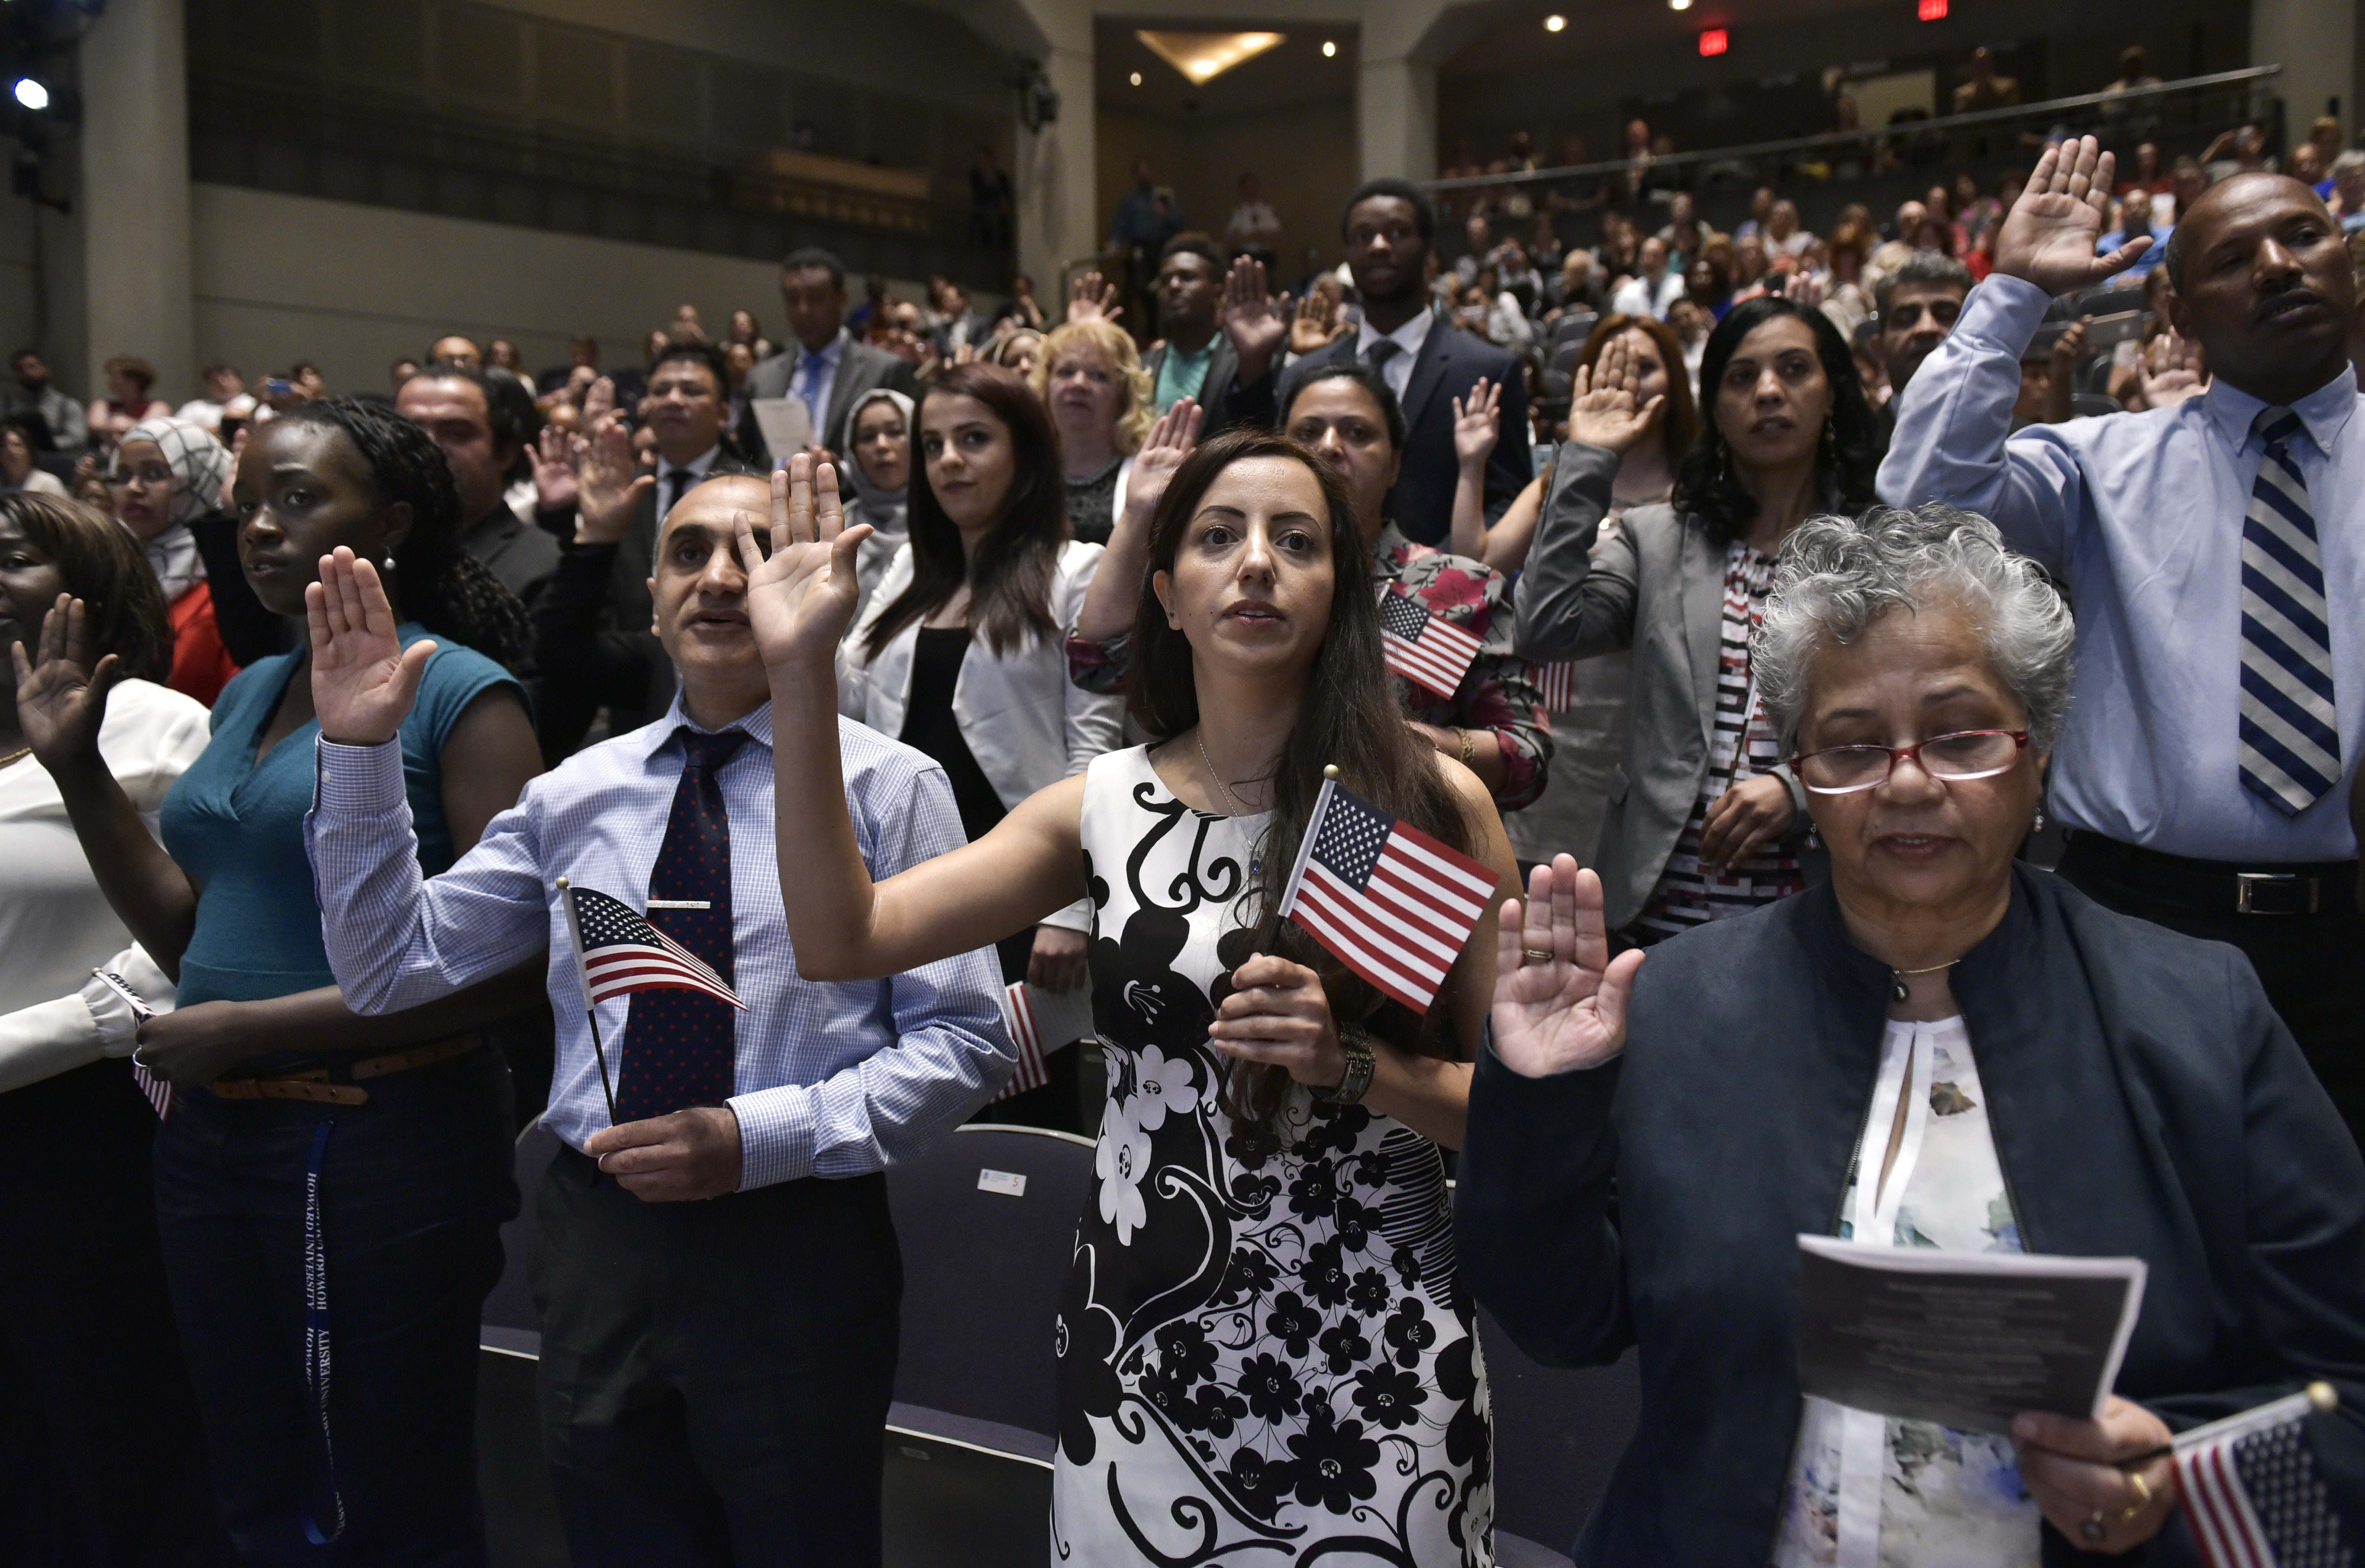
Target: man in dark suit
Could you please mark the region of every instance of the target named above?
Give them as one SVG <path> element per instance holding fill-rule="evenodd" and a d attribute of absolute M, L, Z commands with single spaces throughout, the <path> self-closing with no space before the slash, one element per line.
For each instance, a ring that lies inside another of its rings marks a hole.
<path fill-rule="evenodd" d="M 1456 329 L 1429 302 L 1426 275 L 1435 231 L 1435 211 L 1428 196 L 1407 180 L 1375 179 L 1359 187 L 1349 199 L 1343 225 L 1348 263 L 1363 301 L 1364 319 L 1360 330 L 1301 358 L 1282 374 L 1273 418 L 1280 421 L 1299 380 L 1316 364 L 1357 358 L 1377 369 L 1399 400 L 1409 430 L 1401 473 L 1390 498 L 1390 515 L 1408 539 L 1435 546 L 1447 541 L 1459 468 L 1452 435 L 1454 398 L 1466 398 L 1480 377 L 1501 386 L 1499 439 L 1487 463 L 1484 490 L 1485 517 L 1491 524 L 1532 477 L 1527 393 L 1519 356 Z"/>
<path fill-rule="evenodd" d="M 1211 237 L 1189 231 L 1174 236 L 1164 247 L 1155 286 L 1163 342 L 1143 357 L 1144 367 L 1152 380 L 1157 410 L 1161 414 L 1182 397 L 1192 397 L 1205 411 L 1200 435 L 1203 440 L 1238 426 L 1262 423 L 1270 420 L 1269 373 L 1286 338 L 1287 319 L 1268 297 L 1262 263 L 1243 256 L 1228 268 Z"/>
<path fill-rule="evenodd" d="M 577 499 L 572 508 L 537 512 L 543 528 L 571 534 L 536 611 L 537 649 L 544 679 L 537 708 L 539 739 L 552 766 L 576 749 L 604 706 L 611 734 L 638 727 L 666 712 L 675 695 L 676 674 L 654 631 L 654 548 L 663 517 L 690 489 L 712 476 L 764 471 L 742 461 L 724 440 L 728 409 L 727 373 L 720 351 L 709 344 L 674 343 L 659 353 L 650 368 L 640 416 L 656 440 L 656 473 L 635 476 L 629 424 L 619 411 L 597 423 L 577 467 Z"/>
<path fill-rule="evenodd" d="M 795 396 L 812 409 L 814 439 L 831 454 L 846 452 L 846 426 L 856 398 L 880 386 L 916 398 L 918 387 L 912 365 L 904 360 L 854 340 L 843 324 L 847 304 L 843 263 L 828 251 L 807 247 L 791 252 L 783 262 L 781 287 L 792 341 L 779 353 L 757 365 L 747 377 L 749 401 Z M 770 453 L 751 407 L 738 426 L 738 443 L 746 456 L 766 467 L 786 462 L 790 453 Z"/>

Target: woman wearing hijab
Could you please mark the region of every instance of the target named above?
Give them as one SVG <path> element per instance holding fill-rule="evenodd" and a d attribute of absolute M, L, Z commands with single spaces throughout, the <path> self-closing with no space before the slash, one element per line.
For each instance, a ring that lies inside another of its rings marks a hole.
<path fill-rule="evenodd" d="M 842 466 L 855 496 L 846 515 L 873 528 L 873 533 L 863 542 L 857 556 L 857 618 L 897 552 L 908 537 L 907 507 L 914 403 L 910 395 L 879 386 L 860 395 L 850 412 L 848 425 L 852 461 Z"/>
<path fill-rule="evenodd" d="M 175 417 L 141 420 L 124 434 L 105 474 L 112 514 L 140 543 L 168 605 L 174 652 L 167 685 L 209 706 L 241 666 L 284 647 L 284 630 L 255 599 L 236 562 L 236 523 L 222 511 L 222 495 L 233 464 L 230 452 L 200 425 Z"/>

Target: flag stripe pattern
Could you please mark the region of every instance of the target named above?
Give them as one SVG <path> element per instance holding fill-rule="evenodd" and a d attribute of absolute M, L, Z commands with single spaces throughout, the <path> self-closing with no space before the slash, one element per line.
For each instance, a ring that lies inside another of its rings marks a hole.
<path fill-rule="evenodd" d="M 1025 980 L 1008 984 L 1003 994 L 1003 1019 L 1017 1050 L 1018 1065 L 1007 1085 L 992 1098 L 997 1101 L 1042 1086 L 1049 1081 L 1048 1061 L 1036 1015 L 1027 996 Z"/>
<path fill-rule="evenodd" d="M 1330 782 L 1326 782 L 1282 906 L 1282 915 L 1297 923 L 1357 974 L 1417 1014 L 1426 1013 L 1497 889 L 1495 875 L 1489 868 Z"/>
<path fill-rule="evenodd" d="M 1541 704 L 1547 712 L 1556 713 L 1567 711 L 1575 703 L 1576 660 L 1560 660 L 1533 666 L 1535 682 Z"/>
<path fill-rule="evenodd" d="M 173 1100 L 174 1089 L 169 1080 L 158 1076 L 134 1059 L 131 1065 L 135 1083 L 151 1105 L 161 1121 L 168 1118 Z"/>
<path fill-rule="evenodd" d="M 626 904 L 604 893 L 578 887 L 570 889 L 581 935 L 585 986 L 592 1004 L 644 990 L 683 989 L 701 992 L 744 1010 L 745 1004 L 712 968 L 656 928 Z"/>
<path fill-rule="evenodd" d="M 1379 594 L 1384 653 L 1390 670 L 1441 699 L 1452 699 L 1483 646 L 1481 638 L 1433 613 L 1418 599 L 1390 581 L 1380 586 Z"/>
<path fill-rule="evenodd" d="M 2194 1540 L 2208 1568 L 2357 1568 L 2304 1434 L 2309 1401 L 2303 1394 L 2179 1437 L 2172 1455 L 2182 1501 Z"/>

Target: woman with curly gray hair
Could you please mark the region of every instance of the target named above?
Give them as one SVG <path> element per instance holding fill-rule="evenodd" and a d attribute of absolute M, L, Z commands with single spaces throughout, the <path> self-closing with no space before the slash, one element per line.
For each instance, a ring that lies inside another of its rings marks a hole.
<path fill-rule="evenodd" d="M 1575 1554 L 1584 1564 L 1989 1562 L 2031 1568 L 2095 1551 L 2186 1562 L 2169 1435 L 2325 1379 L 2343 1396 L 2310 1436 L 2337 1506 L 2353 1511 L 2365 1486 L 2365 1161 L 2240 953 L 2112 912 L 2013 857 L 2036 812 L 2046 758 L 2068 705 L 2070 613 L 2049 582 L 1983 519 L 1939 505 L 1808 520 L 1788 539 L 1753 653 L 1765 707 L 1832 857 L 1830 883 L 1611 959 L 1599 879 L 1564 855 L 1504 911 L 1492 1033 L 1474 1074 L 1456 1213 L 1463 1276 L 1526 1350 L 1551 1364 L 1602 1362 L 1639 1345 L 1643 1393 L 1638 1435 Z M 2114 1388 L 2095 1421 L 2023 1412 L 2008 1434 L 1958 1430 L 1803 1396 L 1797 1375 L 1797 1238 L 1802 1232 L 1932 1250 L 2143 1258 L 2149 1282 Z"/>

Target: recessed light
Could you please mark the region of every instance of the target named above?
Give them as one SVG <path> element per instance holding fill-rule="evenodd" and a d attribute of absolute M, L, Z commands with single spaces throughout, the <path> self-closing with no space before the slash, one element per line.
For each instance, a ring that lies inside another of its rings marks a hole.
<path fill-rule="evenodd" d="M 1670 9 L 1680 12 L 1690 8 L 1693 0 L 1667 0 Z"/>
<path fill-rule="evenodd" d="M 1335 41 L 1326 40 L 1322 46 L 1322 53 L 1327 58 L 1335 57 L 1338 51 Z"/>
<path fill-rule="evenodd" d="M 1564 30 L 1566 26 L 1566 19 L 1563 15 L 1553 14 L 1545 17 L 1544 26 L 1547 31 L 1556 33 Z"/>
<path fill-rule="evenodd" d="M 1248 32 L 1219 34 L 1138 30 L 1136 37 L 1194 84 L 1202 85 L 1223 73 L 1285 41 L 1285 35 L 1270 32 Z"/>
<path fill-rule="evenodd" d="M 1131 85 L 1138 87 L 1141 85 L 1143 81 L 1142 73 L 1135 72 L 1130 74 L 1129 80 Z"/>

